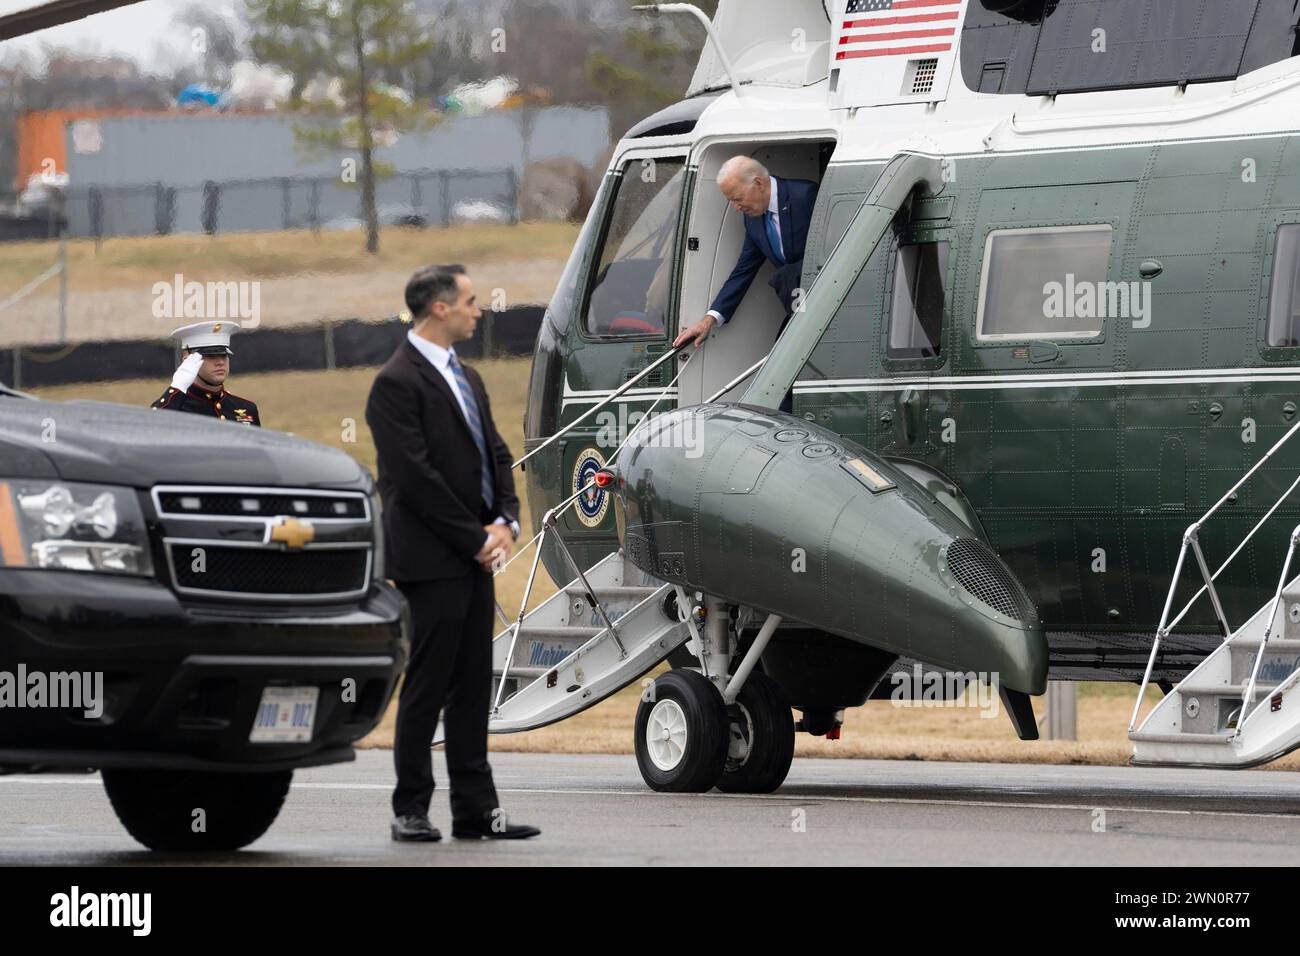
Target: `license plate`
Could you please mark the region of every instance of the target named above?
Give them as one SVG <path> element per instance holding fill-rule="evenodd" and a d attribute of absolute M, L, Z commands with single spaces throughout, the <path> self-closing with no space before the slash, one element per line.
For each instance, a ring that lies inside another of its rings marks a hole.
<path fill-rule="evenodd" d="M 266 743 L 311 742 L 319 692 L 319 687 L 264 687 L 249 739 L 251 743 Z"/>

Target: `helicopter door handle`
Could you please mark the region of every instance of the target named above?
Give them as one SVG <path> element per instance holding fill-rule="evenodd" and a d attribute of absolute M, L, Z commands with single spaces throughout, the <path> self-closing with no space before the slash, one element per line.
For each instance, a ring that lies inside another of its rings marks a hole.
<path fill-rule="evenodd" d="M 1060 347 L 1054 342 L 1041 341 L 1032 343 L 1030 350 L 1030 362 L 1038 363 L 1057 361 L 1061 355 Z"/>

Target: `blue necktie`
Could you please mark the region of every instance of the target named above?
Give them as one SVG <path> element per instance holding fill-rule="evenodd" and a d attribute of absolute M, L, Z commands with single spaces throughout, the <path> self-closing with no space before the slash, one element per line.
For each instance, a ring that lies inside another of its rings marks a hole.
<path fill-rule="evenodd" d="M 782 254 L 776 220 L 777 213 L 764 213 L 767 235 L 772 251 L 775 258 L 780 265 L 786 264 L 785 258 Z"/>
<path fill-rule="evenodd" d="M 489 510 L 493 505 L 494 497 L 491 462 L 488 453 L 481 417 L 477 403 L 464 371 L 453 352 L 449 356 L 449 362 L 464 404 L 466 420 L 480 455 L 482 470 L 481 492 L 484 503 Z"/>

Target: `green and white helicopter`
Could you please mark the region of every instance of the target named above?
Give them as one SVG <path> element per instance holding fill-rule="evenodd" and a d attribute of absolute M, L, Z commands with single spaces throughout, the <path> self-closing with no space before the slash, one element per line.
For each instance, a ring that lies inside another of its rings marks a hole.
<path fill-rule="evenodd" d="M 1300 746 L 1300 581 L 1293 579 L 1300 455 L 1294 443 L 1300 354 L 1300 11 L 1295 0 L 1203 4 L 1197 0 L 722 0 L 712 21 L 688 3 L 645 6 L 647 15 L 698 17 L 709 36 L 685 98 L 633 127 L 621 140 L 545 316 L 534 356 L 522 463 L 539 538 L 530 560 L 566 586 L 497 637 L 494 733 L 538 727 L 586 709 L 668 659 L 675 668 L 646 684 L 634 734 L 641 774 L 657 790 L 772 791 L 787 776 L 796 730 L 836 737 L 844 709 L 896 692 L 915 665 L 992 680 L 1021 738 L 1038 736 L 1030 701 L 1050 679 L 1157 682 L 1166 696 L 1129 730 L 1137 763 L 1245 767 Z M 773 175 L 819 183 L 792 321 L 762 281 L 755 281 L 732 319 L 698 348 L 671 346 L 677 332 L 700 319 L 735 264 L 745 233 L 716 184 L 721 165 L 735 154 L 757 158 Z M 793 415 L 775 410 L 792 388 Z"/>

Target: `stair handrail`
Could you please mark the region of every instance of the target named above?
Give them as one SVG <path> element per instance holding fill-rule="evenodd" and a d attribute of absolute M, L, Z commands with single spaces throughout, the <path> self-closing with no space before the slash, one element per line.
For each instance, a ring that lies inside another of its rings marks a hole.
<path fill-rule="evenodd" d="M 537 573 L 545 535 L 549 532 L 555 536 L 564 554 L 586 590 L 588 599 L 600 615 L 619 648 L 621 658 L 626 656 L 626 650 L 613 622 L 589 584 L 583 571 L 564 542 L 556 519 L 597 483 L 594 478 L 566 499 L 546 511 L 543 517 L 541 530 L 521 549 L 493 573 L 498 575 L 520 554 L 529 547 L 536 544 L 529 575 L 526 582 L 517 618 L 510 628 L 510 640 L 492 708 L 492 713 L 499 712 L 501 700 Z M 658 405 L 677 384 L 686 367 L 685 362 L 669 383 L 660 390 L 645 413 L 628 432 L 622 441 L 606 459 L 606 468 L 614 461 L 642 425 L 647 422 Z M 659 362 L 679 351 L 680 347 L 666 354 Z M 605 403 L 617 396 L 617 391 Z M 626 384 L 630 385 L 637 379 L 632 379 Z M 558 437 L 562 432 L 557 432 L 552 438 Z"/>
<path fill-rule="evenodd" d="M 1253 664 L 1250 678 L 1243 694 L 1243 699 L 1234 731 L 1234 738 L 1239 738 L 1247 717 L 1252 707 L 1252 702 L 1257 684 L 1258 673 L 1280 604 L 1292 561 L 1300 538 L 1300 525 L 1292 531 L 1287 553 L 1266 624 Z"/>
<path fill-rule="evenodd" d="M 1130 735 L 1137 725 L 1143 699 L 1150 680 L 1162 641 L 1183 618 L 1202 595 L 1208 591 L 1226 641 L 1231 638 L 1233 632 L 1225 616 L 1213 582 L 1300 483 L 1300 474 L 1244 537 L 1237 547 L 1212 575 L 1209 571 L 1199 541 L 1199 531 L 1219 508 L 1234 497 L 1236 493 L 1300 428 L 1298 420 L 1220 499 L 1184 532 L 1172 579 L 1128 728 Z M 1185 558 L 1189 548 L 1194 552 L 1204 583 L 1170 623 L 1169 616 L 1174 596 L 1180 580 Z M 1257 671 L 1272 624 L 1270 619 L 1257 655 L 1254 671 Z M 1283 573 L 1287 573 L 1297 541 L 1298 530 L 1293 534 Z M 1237 724 L 1238 735 L 1243 723 L 1249 701 L 1245 700 Z M 1272 608 L 1275 616 L 1283 585 L 1279 585 Z M 1253 672 L 1249 692 L 1253 692 L 1255 680 Z"/>
<path fill-rule="evenodd" d="M 708 404 L 714 402 L 722 396 L 736 387 L 747 378 L 759 370 L 770 354 L 769 352 L 757 360 L 706 399 L 702 404 Z M 541 531 L 521 547 L 516 550 L 514 555 L 509 559 L 498 569 L 493 574 L 499 574 L 515 560 L 519 556 L 541 537 Z M 575 501 L 587 490 L 591 487 L 591 483 L 589 483 L 578 491 L 569 499 L 556 506 L 557 512 L 557 516 L 562 513 L 563 509 Z M 651 409 L 655 407 L 666 392 L 671 388 L 673 383 L 670 382 L 662 391 L 652 404 Z M 576 420 L 561 431 L 552 436 L 546 441 L 559 437 L 563 432 L 567 432 L 578 421 Z M 615 393 L 604 400 L 593 411 L 616 398 L 619 393 Z M 520 465 L 524 459 L 521 459 L 513 465 L 512 469 Z M 674 383 L 682 372 L 673 378 Z M 628 385 L 634 384 L 635 379 L 629 381 Z M 543 446 L 539 446 L 534 452 L 541 450 Z M 638 423 L 638 425 L 646 419 L 642 418 Z M 530 457 L 532 453 L 531 451 L 525 458 Z M 652 366 L 645 371 L 649 371 L 655 366 Z M 621 445 L 614 454 L 621 450 Z M 498 612 L 504 618 L 503 612 Z M 612 461 L 614 455 L 611 455 L 610 460 Z M 631 430 L 635 432 L 635 427 Z M 628 432 L 630 437 L 632 432 Z M 510 623 L 507 619 L 506 624 Z"/>
<path fill-rule="evenodd" d="M 544 440 L 540 445 L 525 454 L 511 465 L 511 470 L 519 468 L 530 458 L 566 434 L 583 421 L 621 396 L 633 386 L 686 347 L 686 342 L 679 346 L 670 349 L 591 408 Z M 681 374 L 680 370 L 673 379 L 674 383 Z"/>

